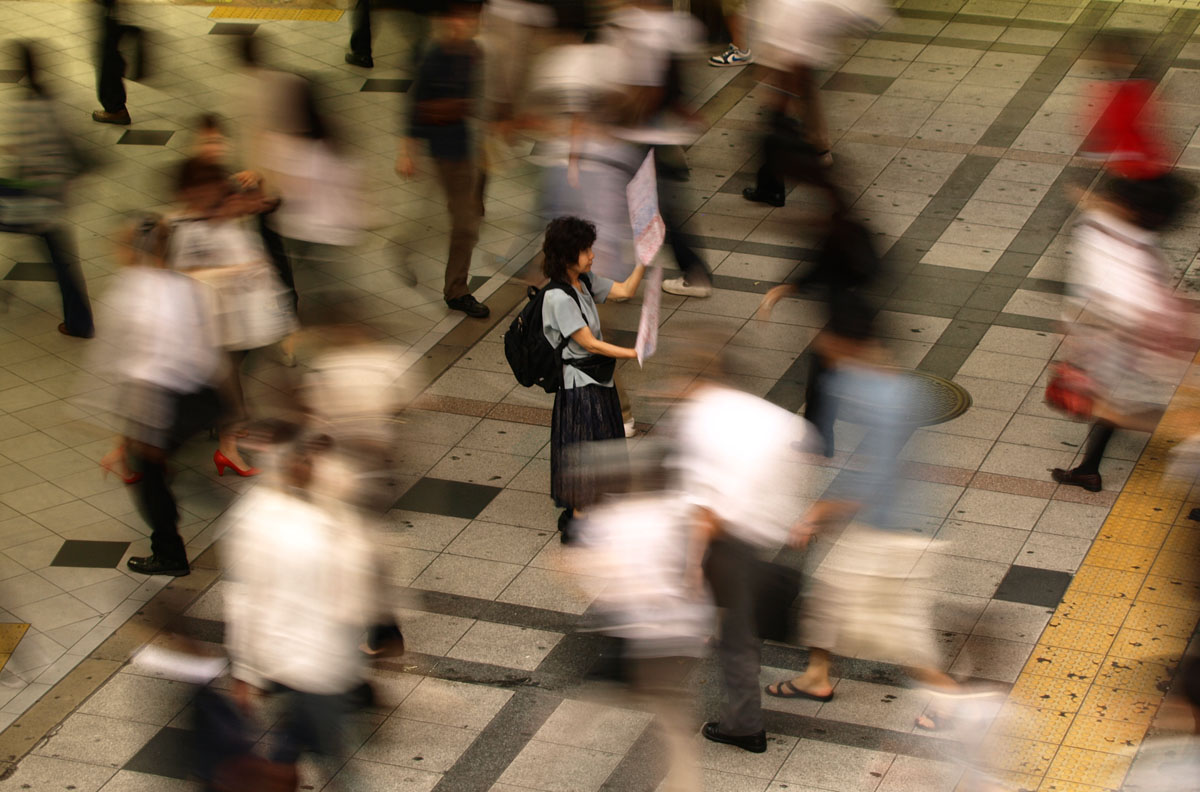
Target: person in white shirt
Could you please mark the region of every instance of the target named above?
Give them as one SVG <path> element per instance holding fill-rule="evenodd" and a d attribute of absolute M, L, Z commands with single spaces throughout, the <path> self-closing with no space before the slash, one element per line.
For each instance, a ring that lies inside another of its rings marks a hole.
<path fill-rule="evenodd" d="M 337 498 L 337 487 L 344 474 L 328 438 L 308 436 L 294 427 L 276 434 L 275 474 L 249 492 L 233 507 L 225 519 L 228 529 L 224 549 L 230 586 L 225 598 L 227 631 L 226 644 L 231 660 L 234 698 L 245 712 L 251 710 L 255 697 L 264 692 L 282 692 L 286 700 L 281 739 L 272 749 L 271 761 L 295 765 L 304 749 L 335 756 L 343 744 L 353 692 L 362 685 L 363 662 L 357 641 L 374 614 L 376 585 L 372 545 L 359 513 Z"/>
<path fill-rule="evenodd" d="M 803 457 L 808 431 L 802 419 L 759 398 L 721 384 L 714 379 L 721 367 L 719 361 L 710 365 L 692 388 L 674 416 L 673 429 L 677 441 L 681 488 L 691 504 L 698 544 L 694 564 L 706 548 L 703 570 L 721 613 L 718 655 L 726 694 L 719 719 L 704 725 L 704 738 L 761 754 L 767 747 L 758 681 L 762 643 L 756 623 L 755 565 L 766 551 L 779 551 L 802 512 Z"/>
<path fill-rule="evenodd" d="M 191 278 L 165 268 L 159 222 L 151 217 L 131 233 L 131 243 L 123 249 L 127 264 L 110 293 L 110 319 L 102 325 L 107 348 L 115 351 L 113 366 L 117 391 L 116 411 L 124 422 L 122 446 L 133 475 L 127 478 L 140 513 L 151 528 L 151 556 L 129 558 L 129 569 L 144 574 L 188 575 L 189 569 L 185 547 L 177 529 L 179 515 L 167 481 L 167 461 L 188 439 L 213 424 L 223 410 L 217 387 L 226 374 L 226 358 L 219 346 L 213 310 L 205 287 Z"/>
<path fill-rule="evenodd" d="M 1080 464 L 1071 469 L 1055 468 L 1051 477 L 1057 482 L 1095 492 L 1102 490 L 1100 464 L 1110 438 L 1118 427 L 1147 431 L 1153 430 L 1173 388 L 1160 382 L 1167 353 L 1183 348 L 1191 342 L 1184 340 L 1185 314 L 1180 303 L 1173 295 L 1169 281 L 1170 263 L 1160 249 L 1160 232 L 1178 213 L 1180 205 L 1165 199 L 1151 187 L 1133 180 L 1112 179 L 1100 193 L 1087 201 L 1075 232 L 1076 253 L 1067 304 L 1078 316 L 1069 322 L 1064 347 L 1068 361 L 1085 371 L 1092 387 L 1094 423 Z"/>

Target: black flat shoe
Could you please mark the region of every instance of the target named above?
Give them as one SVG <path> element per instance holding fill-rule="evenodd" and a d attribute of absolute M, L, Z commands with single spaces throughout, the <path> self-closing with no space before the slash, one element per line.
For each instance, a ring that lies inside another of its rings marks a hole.
<path fill-rule="evenodd" d="M 353 52 L 347 52 L 344 59 L 346 63 L 355 66 L 368 69 L 373 68 L 373 59 L 371 55 L 367 54 L 361 54 Z"/>
<path fill-rule="evenodd" d="M 461 297 L 446 300 L 447 306 L 452 310 L 460 311 L 473 318 L 486 318 L 490 315 L 490 311 L 487 306 L 477 301 L 473 295 L 468 294 Z"/>
<path fill-rule="evenodd" d="M 178 577 L 186 576 L 191 572 L 186 560 L 180 561 L 169 559 L 164 559 L 154 555 L 146 557 L 131 557 L 126 564 L 130 570 L 140 574 L 149 575 L 168 575 Z"/>
<path fill-rule="evenodd" d="M 1052 479 L 1061 484 L 1081 487 L 1088 492 L 1100 492 L 1102 488 L 1102 480 L 1099 474 L 1078 473 L 1074 470 L 1067 470 L 1055 467 L 1052 471 Z"/>
<path fill-rule="evenodd" d="M 756 188 L 745 188 L 742 194 L 745 199 L 752 202 L 763 203 L 776 207 L 783 207 L 785 204 L 785 196 L 781 193 L 776 193 L 772 194 L 760 193 Z"/>
<path fill-rule="evenodd" d="M 767 749 L 766 734 L 765 729 L 755 734 L 741 736 L 729 735 L 719 731 L 719 723 L 710 721 L 703 726 L 702 733 L 705 738 L 711 741 L 730 745 L 752 753 L 765 753 Z"/>

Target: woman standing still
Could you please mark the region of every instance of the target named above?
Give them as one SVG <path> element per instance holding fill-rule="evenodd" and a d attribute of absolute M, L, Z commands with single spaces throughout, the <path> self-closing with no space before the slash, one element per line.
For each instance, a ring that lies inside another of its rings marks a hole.
<path fill-rule="evenodd" d="M 555 393 L 551 434 L 551 496 L 564 511 L 559 520 L 562 542 L 570 542 L 569 520 L 595 499 L 597 484 L 587 473 L 571 469 L 571 461 L 564 456 L 575 444 L 625 437 L 620 405 L 613 383 L 616 359 L 636 359 L 636 350 L 604 342 L 596 305 L 610 298 L 633 298 L 646 270 L 640 262 L 622 283 L 591 273 L 596 232 L 594 224 L 571 216 L 557 218 L 548 224 L 543 245 L 544 273 L 552 282 L 568 288 L 547 288 L 543 305 L 543 331 L 548 342 L 556 349 L 565 337 L 570 339 L 563 351 L 562 385 Z"/>

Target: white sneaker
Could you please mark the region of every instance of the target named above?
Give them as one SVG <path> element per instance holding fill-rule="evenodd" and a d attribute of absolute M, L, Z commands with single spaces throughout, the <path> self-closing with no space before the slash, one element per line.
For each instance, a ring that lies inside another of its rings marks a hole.
<path fill-rule="evenodd" d="M 751 54 L 750 50 L 740 50 L 731 43 L 724 52 L 718 55 L 711 56 L 708 61 L 709 65 L 718 67 L 729 66 L 742 66 L 753 62 L 753 58 Z"/>
<path fill-rule="evenodd" d="M 631 420 L 624 423 L 624 433 L 626 438 L 633 438 L 636 434 L 635 421 Z"/>
<path fill-rule="evenodd" d="M 662 285 L 663 291 L 672 294 L 685 297 L 706 298 L 711 296 L 712 292 L 712 287 L 708 285 L 691 285 L 687 284 L 684 278 L 680 277 L 675 279 L 665 280 Z"/>

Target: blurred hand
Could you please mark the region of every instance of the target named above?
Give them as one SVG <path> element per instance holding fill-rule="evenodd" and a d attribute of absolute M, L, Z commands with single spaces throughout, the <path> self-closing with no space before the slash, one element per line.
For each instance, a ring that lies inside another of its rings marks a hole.
<path fill-rule="evenodd" d="M 262 179 L 261 175 L 254 171 L 250 170 L 244 170 L 234 174 L 233 178 L 241 185 L 244 190 L 249 190 L 258 189 L 261 185 Z"/>
<path fill-rule="evenodd" d="M 395 169 L 396 173 L 404 178 L 413 178 L 416 173 L 416 168 L 414 159 L 410 156 L 405 155 L 401 155 L 396 158 Z"/>
<path fill-rule="evenodd" d="M 807 519 L 801 519 L 794 524 L 790 532 L 788 539 L 788 546 L 797 549 L 804 549 L 811 540 L 817 528 L 816 524 Z"/>

